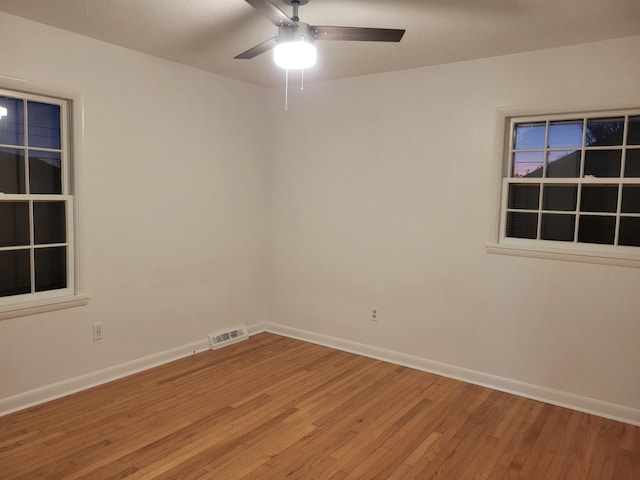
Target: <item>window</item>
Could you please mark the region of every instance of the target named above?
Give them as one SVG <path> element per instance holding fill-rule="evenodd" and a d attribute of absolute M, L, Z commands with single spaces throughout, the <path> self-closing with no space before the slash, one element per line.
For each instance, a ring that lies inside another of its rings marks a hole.
<path fill-rule="evenodd" d="M 52 299 L 76 295 L 74 237 L 74 199 L 72 190 L 71 125 L 68 100 L 0 89 L 0 311 L 6 312 L 20 303 L 39 301 L 42 306 Z"/>
<path fill-rule="evenodd" d="M 522 250 L 533 249 L 584 254 L 589 251 L 600 257 L 626 256 L 640 261 L 640 110 L 632 110 L 509 118 L 505 152 L 507 168 L 502 183 L 500 231 L 498 246 L 511 246 Z"/>

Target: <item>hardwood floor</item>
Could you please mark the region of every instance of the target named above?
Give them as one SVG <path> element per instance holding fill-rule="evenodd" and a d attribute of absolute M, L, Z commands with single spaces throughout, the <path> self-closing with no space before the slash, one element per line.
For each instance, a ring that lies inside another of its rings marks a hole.
<path fill-rule="evenodd" d="M 640 428 L 335 350 L 269 334 L 259 334 L 244 342 L 202 354 L 0 418 L 0 478 L 5 479 L 307 479 L 555 479 L 640 480 Z"/>

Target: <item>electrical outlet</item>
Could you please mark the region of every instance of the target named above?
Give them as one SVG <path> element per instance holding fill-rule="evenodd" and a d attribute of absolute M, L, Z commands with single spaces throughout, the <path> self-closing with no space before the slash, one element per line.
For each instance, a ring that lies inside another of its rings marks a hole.
<path fill-rule="evenodd" d="M 103 327 L 102 323 L 97 323 L 93 325 L 93 340 L 95 341 L 103 339 Z"/>
<path fill-rule="evenodd" d="M 378 313 L 378 308 L 374 306 L 371 307 L 370 319 L 372 322 L 376 322 L 378 321 L 379 311 Z"/>

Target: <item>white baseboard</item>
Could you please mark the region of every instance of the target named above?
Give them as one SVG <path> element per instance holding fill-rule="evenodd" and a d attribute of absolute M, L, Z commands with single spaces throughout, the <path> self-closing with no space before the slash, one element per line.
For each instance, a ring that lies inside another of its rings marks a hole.
<path fill-rule="evenodd" d="M 412 368 L 552 404 L 631 424 L 640 426 L 640 410 L 506 378 L 377 347 L 269 322 L 247 326 L 249 336 L 264 332 L 268 332 Z M 191 355 L 194 351 L 198 353 L 210 349 L 209 338 L 201 340 L 104 369 L 12 396 L 0 400 L 0 416 L 4 415 L 90 388 Z"/>
<path fill-rule="evenodd" d="M 194 351 L 198 353 L 210 349 L 210 339 L 206 338 L 201 340 L 117 365 L 32 390 L 9 397 L 0 400 L 0 416 L 4 415 L 84 390 L 121 378 L 192 355 Z"/>
<path fill-rule="evenodd" d="M 269 322 L 250 326 L 249 333 L 254 334 L 264 331 L 329 347 L 443 376 L 559 406 L 591 414 L 634 425 L 640 426 L 640 410 L 620 405 L 581 396 L 574 394 L 481 372 L 377 347 L 312 332 Z"/>

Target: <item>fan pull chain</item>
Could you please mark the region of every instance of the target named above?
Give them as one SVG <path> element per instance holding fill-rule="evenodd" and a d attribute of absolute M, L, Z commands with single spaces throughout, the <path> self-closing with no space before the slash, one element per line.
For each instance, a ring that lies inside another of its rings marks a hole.
<path fill-rule="evenodd" d="M 303 99 L 304 97 L 304 69 L 301 69 L 301 83 L 300 94 L 300 98 Z"/>
<path fill-rule="evenodd" d="M 288 95 L 289 75 L 289 70 L 287 69 L 285 69 L 285 103 L 284 110 L 287 111 L 288 109 Z"/>

